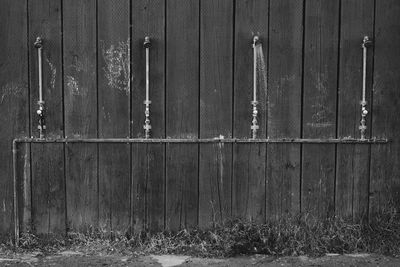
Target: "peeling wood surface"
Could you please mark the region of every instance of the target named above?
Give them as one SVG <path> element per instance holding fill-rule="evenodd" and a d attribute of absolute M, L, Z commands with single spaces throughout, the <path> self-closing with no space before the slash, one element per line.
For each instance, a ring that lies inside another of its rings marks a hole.
<path fill-rule="evenodd" d="M 183 3 L 177 0 L 166 1 L 166 100 L 168 104 L 166 108 L 166 136 L 175 138 L 198 137 L 199 109 L 199 32 L 199 0 L 188 0 Z M 166 145 L 166 182 L 165 225 L 166 229 L 175 230 L 187 227 L 191 228 L 198 225 L 198 144 L 187 145 L 183 144 Z"/>
<path fill-rule="evenodd" d="M 200 19 L 201 23 L 200 28 L 200 129 L 200 138 L 212 138 L 220 135 L 227 137 L 232 137 L 232 103 L 233 93 L 232 89 L 233 75 L 233 43 L 224 41 L 233 39 L 233 32 L 234 2 L 229 0 L 218 1 L 209 0 L 201 2 Z M 209 227 L 213 223 L 221 223 L 231 215 L 231 189 L 232 167 L 232 144 L 206 144 L 199 147 L 199 227 Z M 228 107 L 221 110 L 220 107 Z"/>
<path fill-rule="evenodd" d="M 399 88 L 400 86 L 400 51 L 396 43 L 400 42 L 400 21 L 398 15 L 400 11 L 400 2 L 392 0 L 388 1 L 376 1 L 376 6 L 374 56 L 374 62 L 372 122 L 372 135 L 382 137 L 389 136 L 393 136 L 393 141 L 390 145 L 373 147 L 371 154 L 371 171 L 370 178 L 369 211 L 371 219 L 379 212 L 385 210 L 393 210 L 393 207 L 398 209 L 400 202 L 400 141 L 399 137 L 400 127 L 400 120 L 398 114 L 398 104 L 400 100 Z"/>
<path fill-rule="evenodd" d="M 233 135 L 237 138 L 249 138 L 251 133 L 250 129 L 251 121 L 251 106 L 253 86 L 253 51 L 251 43 L 254 34 L 259 34 L 262 45 L 262 51 L 267 62 L 268 41 L 269 1 L 259 0 L 261 1 L 236 1 L 235 16 L 234 65 L 234 108 Z M 232 215 L 258 222 L 263 222 L 265 219 L 265 188 L 266 144 L 238 144 L 233 147 L 232 207 Z M 267 106 L 266 104 L 265 85 L 260 83 L 258 87 L 258 98 L 260 102 L 258 117 L 259 126 L 258 135 L 259 138 L 266 138 Z M 258 76 L 262 76 L 262 72 L 258 72 Z"/>
<path fill-rule="evenodd" d="M 29 97 L 28 74 L 27 29 L 27 1 L 16 1 L 9 0 L 0 2 L 0 34 L 3 40 L 2 52 L 0 54 L 0 121 L 1 125 L 0 130 L 0 235 L 9 233 L 12 228 L 13 200 L 12 164 L 11 141 L 14 136 L 24 136 L 29 135 Z M 24 149 L 24 146 L 19 146 L 18 152 L 28 156 L 29 150 Z M 20 180 L 25 177 L 18 176 Z"/>
<path fill-rule="evenodd" d="M 64 92 L 65 136 L 70 138 L 83 137 L 90 137 L 94 138 L 98 136 L 98 125 L 97 80 L 96 61 L 97 49 L 96 40 L 97 36 L 96 29 L 96 1 L 76 1 L 70 1 L 69 5 L 63 5 L 63 48 Z M 94 198 L 93 194 L 98 195 L 98 175 L 97 161 L 98 153 L 98 146 L 93 144 L 83 145 L 66 145 L 65 161 L 67 223 L 68 230 L 75 231 L 92 226 L 97 227 L 99 223 L 99 212 L 94 208 L 98 205 L 98 198 Z"/>
<path fill-rule="evenodd" d="M 0 235 L 10 232 L 13 206 L 11 140 L 18 137 L 17 177 L 19 220 L 23 231 L 31 229 L 39 233 L 61 233 L 98 227 L 109 233 L 136 233 L 142 230 L 155 231 L 164 229 L 177 230 L 186 227 L 210 227 L 233 216 L 259 222 L 303 211 L 321 218 L 336 214 L 357 221 L 371 219 L 382 210 L 399 207 L 399 124 L 396 108 L 399 101 L 399 23 L 398 16 L 400 5 L 394 0 L 332 0 L 264 1 L 158 0 L 154 1 L 72 0 L 66 4 L 59 0 L 18 1 L 0 0 L 0 35 L 4 37 L 4 48 L 0 56 L 0 212 Z M 37 36 L 43 37 L 43 82 L 46 105 L 47 140 L 38 140 L 36 111 L 38 94 L 37 51 L 32 45 Z M 368 52 L 367 99 L 368 103 L 367 140 L 358 141 L 362 82 L 362 55 L 361 42 L 364 35 L 370 35 L 375 44 Z M 261 37 L 262 50 L 258 50 L 259 139 L 250 140 L 253 53 L 251 42 L 255 33 Z M 143 139 L 145 84 L 145 51 L 143 47 L 144 36 L 150 36 L 150 85 L 152 140 Z"/>
<path fill-rule="evenodd" d="M 269 75 L 268 86 L 268 114 L 267 137 L 272 138 L 292 137 L 298 139 L 301 135 L 301 92 L 302 70 L 302 52 L 303 30 L 302 26 L 303 16 L 303 1 L 292 1 L 270 0 L 270 15 L 269 38 L 274 41 L 270 43 L 268 55 L 268 71 Z M 301 144 L 267 144 L 266 209 L 267 218 L 277 219 L 283 216 L 297 214 L 300 210 L 300 162 Z"/>
<path fill-rule="evenodd" d="M 98 133 L 99 137 L 126 137 L 130 135 L 130 124 L 131 66 L 130 28 L 129 23 L 130 19 L 129 0 L 99 0 L 97 4 L 97 30 L 98 34 L 97 43 L 98 110 L 98 118 L 99 124 Z M 115 234 L 127 232 L 130 228 L 130 187 L 131 183 L 130 170 L 130 144 L 124 144 L 115 145 L 109 144 L 100 144 L 98 148 L 99 157 L 98 162 L 99 208 L 99 223 L 101 228 L 110 230 Z"/>
<path fill-rule="evenodd" d="M 152 102 L 150 108 L 151 138 L 165 138 L 165 23 L 165 0 L 150 1 L 140 0 L 132 2 L 132 33 L 132 72 L 131 115 L 132 137 L 144 138 L 144 131 L 143 127 L 145 120 L 144 106 L 145 94 L 145 51 L 143 44 L 145 36 L 149 36 L 151 41 L 150 54 L 150 98 Z M 151 144 L 147 145 L 132 145 L 132 175 L 131 204 L 131 223 L 133 231 L 139 231 L 143 229 L 154 231 L 164 228 L 165 180 L 165 144 Z"/>
<path fill-rule="evenodd" d="M 361 46 L 362 39 L 366 35 L 372 37 L 374 33 L 374 0 L 364 1 L 348 0 L 342 2 L 340 41 L 339 74 L 338 95 L 338 121 L 337 130 L 338 138 L 342 138 L 348 136 L 360 136 L 359 126 L 361 117 L 361 107 L 359 102 L 362 96 L 361 92 L 362 88 L 362 64 L 363 52 Z M 369 169 L 370 147 L 358 145 L 343 145 L 339 144 L 337 148 L 335 208 L 335 213 L 340 216 L 358 221 L 368 219 Z M 371 110 L 373 47 L 368 48 L 367 61 L 367 109 Z M 367 139 L 371 130 L 371 116 L 367 116 L 367 121 Z"/>
<path fill-rule="evenodd" d="M 38 95 L 38 56 L 37 49 L 32 45 L 37 37 L 43 38 L 42 62 L 43 96 L 45 100 L 46 136 L 55 138 L 63 136 L 64 127 L 63 123 L 62 80 L 62 68 L 61 33 L 59 30 L 62 24 L 61 17 L 62 16 L 61 1 L 41 0 L 34 3 L 29 1 L 28 13 L 29 11 L 29 52 L 30 74 L 31 96 L 30 100 L 31 106 L 31 135 L 35 137 L 40 136 L 37 129 L 38 123 L 38 118 L 36 111 L 38 107 L 37 103 Z M 32 218 L 34 227 L 38 233 L 50 233 L 55 232 L 62 233 L 65 229 L 65 193 L 64 170 L 64 145 L 60 144 L 51 144 L 47 146 L 39 144 L 32 144 L 31 148 L 32 164 L 32 198 L 34 202 L 32 205 Z M 48 167 L 44 162 L 49 163 Z"/>
<path fill-rule="evenodd" d="M 303 137 L 307 138 L 336 137 L 336 114 L 337 80 L 338 48 L 340 5 L 338 0 L 326 2 L 318 0 L 305 1 L 304 38 L 304 60 L 303 65 L 304 69 L 303 92 Z M 301 211 L 310 213 L 318 217 L 324 217 L 333 215 L 334 211 L 335 160 L 335 145 L 322 145 L 308 144 L 302 146 L 302 169 L 301 192 Z"/>

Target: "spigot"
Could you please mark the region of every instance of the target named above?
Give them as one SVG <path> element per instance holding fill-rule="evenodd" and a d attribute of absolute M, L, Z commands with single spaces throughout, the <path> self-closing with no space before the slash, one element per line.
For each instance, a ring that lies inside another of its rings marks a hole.
<path fill-rule="evenodd" d="M 255 48 L 260 42 L 259 36 L 257 35 L 256 34 L 253 38 L 253 40 L 252 47 Z"/>
<path fill-rule="evenodd" d="M 372 44 L 372 40 L 370 40 L 368 36 L 364 36 L 362 44 L 362 48 L 366 48 L 371 46 Z"/>
<path fill-rule="evenodd" d="M 150 37 L 146 36 L 144 40 L 143 46 L 145 47 L 143 48 L 150 48 L 151 46 Z"/>
<path fill-rule="evenodd" d="M 40 49 L 38 48 L 42 48 L 43 42 L 42 38 L 41 37 L 37 37 L 34 43 L 34 47 Z"/>
<path fill-rule="evenodd" d="M 44 138 L 45 134 L 46 127 L 45 118 L 45 112 L 44 101 L 38 101 L 38 104 L 39 106 L 36 112 L 38 116 L 38 122 L 39 138 L 42 139 Z"/>
<path fill-rule="evenodd" d="M 252 109 L 252 123 L 250 128 L 252 133 L 252 138 L 255 139 L 257 138 L 257 132 L 259 128 L 257 117 L 258 115 L 258 108 L 257 110 L 258 101 L 252 101 L 251 103 L 253 108 Z"/>

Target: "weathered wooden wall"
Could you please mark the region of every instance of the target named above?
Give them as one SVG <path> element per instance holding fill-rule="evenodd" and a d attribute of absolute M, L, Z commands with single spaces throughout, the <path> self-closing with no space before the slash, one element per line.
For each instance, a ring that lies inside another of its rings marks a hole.
<path fill-rule="evenodd" d="M 38 136 L 36 115 L 38 78 L 37 55 L 33 43 L 37 36 L 44 38 L 43 59 L 44 96 L 47 108 L 47 135 L 54 138 L 103 137 L 143 137 L 145 82 L 143 38 L 151 36 L 151 121 L 154 137 L 189 138 L 250 137 L 252 82 L 252 38 L 255 33 L 261 36 L 267 72 L 265 83 L 269 86 L 267 94 L 260 88 L 259 138 L 332 138 L 359 137 L 360 105 L 362 82 L 362 41 L 364 34 L 373 38 L 374 46 L 368 53 L 367 97 L 368 101 L 368 137 L 391 138 L 390 144 L 375 145 L 355 144 L 81 144 L 19 144 L 18 149 L 18 173 L 19 213 L 22 228 L 42 233 L 59 233 L 94 227 L 116 232 L 169 229 L 198 226 L 207 227 L 233 216 L 260 222 L 299 212 L 309 212 L 318 217 L 337 215 L 358 220 L 373 218 L 376 213 L 389 208 L 400 208 L 400 119 L 398 108 L 400 101 L 400 2 L 396 0 L 171 0 L 18 0 L 0 0 L 0 34 L 2 47 L 0 56 L 0 233 L 11 233 L 13 201 L 11 157 L 11 140 L 16 137 Z"/>

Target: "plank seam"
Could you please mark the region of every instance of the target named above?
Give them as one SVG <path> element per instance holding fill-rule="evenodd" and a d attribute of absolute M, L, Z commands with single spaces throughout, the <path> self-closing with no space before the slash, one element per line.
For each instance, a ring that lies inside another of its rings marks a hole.
<path fill-rule="evenodd" d="M 342 6 L 342 2 L 341 0 L 339 1 L 338 24 L 338 40 L 337 47 L 338 45 L 337 61 L 336 72 L 337 70 L 336 77 L 336 104 L 335 133 L 335 137 L 338 138 L 339 134 L 339 129 L 338 125 L 339 121 L 339 111 L 340 105 L 339 107 L 340 87 L 340 61 L 341 51 L 340 47 L 341 41 L 341 32 Z M 335 144 L 335 149 L 334 156 L 335 154 L 334 163 L 334 175 L 333 198 L 333 214 L 337 213 L 336 212 L 336 188 L 337 182 L 338 166 L 337 161 L 338 163 L 338 146 L 339 145 Z M 354 189 L 354 177 L 353 179 L 353 191 Z M 355 196 L 353 192 L 352 197 Z M 352 208 L 352 214 L 353 212 L 353 206 Z"/>
<path fill-rule="evenodd" d="M 232 101 L 231 120 L 232 118 L 231 127 L 231 137 L 235 137 L 234 131 L 235 127 L 235 72 L 235 55 L 236 45 L 235 47 L 236 39 L 236 9 L 237 1 L 235 0 L 233 2 L 233 14 L 232 19 L 233 23 L 232 36 L 233 41 L 232 50 Z M 232 144 L 231 149 L 231 167 L 230 188 L 230 198 L 229 217 L 233 216 L 232 215 L 233 195 L 233 181 L 235 176 L 234 175 L 234 149 Z"/>
<path fill-rule="evenodd" d="M 164 138 L 168 137 L 167 136 L 167 95 L 168 97 L 167 90 L 167 83 L 168 75 L 166 75 L 167 71 L 167 4 L 166 0 L 164 0 Z M 163 197 L 164 201 L 163 210 L 164 208 L 163 215 L 163 228 L 165 231 L 166 227 L 166 223 L 167 201 L 167 197 L 166 199 L 167 194 L 166 190 L 167 182 L 167 154 L 166 145 L 163 145 L 163 149 L 164 157 L 163 161 L 164 163 L 163 169 L 164 177 L 164 186 L 163 191 L 164 195 Z"/>
<path fill-rule="evenodd" d="M 374 135 L 373 134 L 373 126 L 372 128 L 373 122 L 373 95 L 374 85 L 375 57 L 375 45 L 373 45 L 372 48 L 372 68 L 371 72 L 372 78 L 372 84 L 370 96 L 371 96 L 370 101 L 371 116 L 370 123 L 370 136 Z M 373 151 L 372 147 L 369 148 L 368 161 L 368 176 L 367 174 L 368 180 L 368 190 L 367 213 L 367 220 L 369 221 L 371 220 L 370 215 L 370 194 L 371 186 L 372 164 L 372 155 Z M 375 43 L 376 35 L 376 0 L 374 0 L 373 11 L 373 43 Z"/>
<path fill-rule="evenodd" d="M 304 88 L 305 80 L 304 75 L 305 75 L 304 71 L 305 63 L 305 29 L 306 7 L 306 0 L 304 0 L 303 3 L 303 10 L 302 15 L 303 13 L 302 22 L 302 60 L 301 81 L 301 100 L 300 106 L 301 104 L 300 113 L 300 138 L 303 138 L 303 134 L 304 128 L 303 130 L 304 116 Z M 300 148 L 300 158 L 299 163 L 300 165 L 299 170 L 300 174 L 299 189 L 299 205 L 300 213 L 302 210 L 302 195 L 303 173 L 303 157 L 304 155 L 303 150 L 303 146 L 301 143 Z"/>
<path fill-rule="evenodd" d="M 201 109 L 200 111 L 201 105 L 200 106 L 201 98 L 201 27 L 201 13 L 202 15 L 201 8 L 201 1 L 198 1 L 199 5 L 198 10 L 199 10 L 198 25 L 199 29 L 198 34 L 199 49 L 198 50 L 198 82 L 199 80 L 198 89 L 198 136 L 200 139 L 201 135 Z M 200 151 L 201 147 L 199 143 L 197 146 L 197 225 L 199 225 L 200 209 Z"/>
<path fill-rule="evenodd" d="M 264 208 L 263 206 L 264 212 L 264 223 L 267 219 L 267 190 L 268 168 L 268 144 L 265 144 L 265 151 L 264 172 Z M 268 3 L 268 22 L 267 29 L 268 29 L 267 36 L 267 45 L 266 52 L 267 60 L 266 67 L 267 65 L 266 81 L 267 87 L 269 84 L 269 78 L 270 73 L 269 69 L 270 57 L 269 59 L 270 54 L 269 49 L 270 51 L 270 28 L 271 24 L 270 21 L 271 11 L 270 13 L 271 7 L 271 0 L 269 0 Z M 264 136 L 269 137 L 268 133 L 268 129 L 269 103 L 269 96 L 267 93 L 266 98 L 267 107 L 265 111 L 265 132 Z M 252 150 L 252 146 L 250 146 L 250 151 Z"/>

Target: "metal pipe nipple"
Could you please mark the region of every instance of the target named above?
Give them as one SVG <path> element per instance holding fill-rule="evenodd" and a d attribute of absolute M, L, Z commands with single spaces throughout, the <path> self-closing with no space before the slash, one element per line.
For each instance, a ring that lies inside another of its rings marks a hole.
<path fill-rule="evenodd" d="M 37 48 L 42 48 L 43 41 L 41 37 L 37 37 L 34 43 L 34 47 Z"/>
<path fill-rule="evenodd" d="M 254 49 L 260 42 L 259 36 L 257 35 L 256 34 L 253 38 L 253 44 L 252 45 Z"/>
<path fill-rule="evenodd" d="M 144 42 L 144 48 L 150 48 L 151 46 L 150 37 L 146 36 Z"/>
<path fill-rule="evenodd" d="M 368 36 L 364 36 L 362 44 L 362 48 L 366 48 L 371 46 L 372 45 L 372 41 Z"/>

